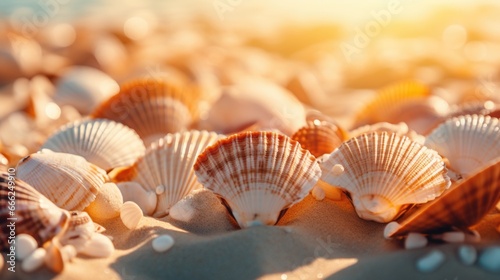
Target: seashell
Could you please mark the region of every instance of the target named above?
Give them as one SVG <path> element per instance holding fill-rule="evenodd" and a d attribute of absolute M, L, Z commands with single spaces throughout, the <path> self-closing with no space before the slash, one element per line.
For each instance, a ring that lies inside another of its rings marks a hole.
<path fill-rule="evenodd" d="M 78 155 L 83 157 L 89 162 L 94 164 L 107 171 L 119 167 L 126 167 L 132 165 L 136 159 L 144 154 L 145 148 L 142 141 L 135 131 L 119 123 L 110 120 L 100 119 L 93 119 L 84 121 L 72 123 L 63 127 L 46 140 L 41 149 L 49 149 L 55 152 L 68 153 Z"/>
<path fill-rule="evenodd" d="M 302 200 L 309 193 L 320 177 L 321 171 L 313 156 L 308 151 L 301 148 L 299 143 L 282 134 L 270 132 L 246 132 L 221 139 L 198 156 L 194 169 L 200 183 L 206 188 L 211 190 L 226 202 L 239 225 L 243 228 L 258 225 L 273 225 L 277 222 L 280 212 Z"/>
<path fill-rule="evenodd" d="M 500 157 L 500 124 L 499 119 L 480 115 L 467 115 L 450 119 L 439 126 L 430 134 L 426 138 L 425 145 L 430 148 L 435 150 L 449 161 L 452 170 L 458 173 L 464 177 L 466 177 L 485 166 L 485 163 Z"/>
<path fill-rule="evenodd" d="M 306 126 L 302 127 L 291 136 L 292 139 L 298 141 L 304 149 L 308 150 L 316 157 L 322 156 L 324 154 L 331 153 L 335 149 L 342 144 L 343 141 L 347 139 L 346 132 L 342 129 L 334 124 L 323 121 L 316 120 L 307 122 Z"/>
<path fill-rule="evenodd" d="M 461 245 L 458 249 L 458 255 L 461 262 L 466 265 L 473 265 L 477 259 L 477 251 L 475 247 L 471 245 Z"/>
<path fill-rule="evenodd" d="M 121 191 L 123 198 L 124 202 L 130 201 L 134 201 L 142 210 L 145 215 L 152 215 L 156 207 L 157 203 L 157 194 L 153 191 L 146 191 L 139 183 L 133 182 L 121 182 L 116 184 Z"/>
<path fill-rule="evenodd" d="M 399 226 L 391 226 L 391 229 L 386 229 L 386 237 L 402 236 L 411 232 L 430 233 L 438 233 L 447 231 L 452 228 L 456 228 L 467 231 L 472 226 L 479 222 L 486 214 L 492 210 L 497 202 L 500 198 L 500 161 L 497 161 L 470 177 L 465 179 L 453 187 L 437 199 L 423 206 L 410 216 L 401 222 Z"/>
<path fill-rule="evenodd" d="M 102 102 L 114 94 L 118 92 L 120 88 L 115 80 L 103 72 L 92 67 L 80 66 L 73 66 L 65 71 L 63 75 L 57 81 L 54 99 L 59 106 L 68 105 L 74 107 L 81 113 L 86 115 L 90 113 Z"/>
<path fill-rule="evenodd" d="M 450 180 L 446 173 L 445 164 L 437 153 L 411 140 L 407 137 L 400 137 L 396 133 L 378 132 L 370 132 L 351 139 L 345 142 L 337 149 L 329 155 L 325 155 L 321 162 L 322 176 L 321 180 L 333 186 L 339 187 L 349 193 L 359 218 L 381 222 L 388 222 L 398 217 L 405 209 L 405 205 L 419 204 L 427 202 L 442 194 L 450 185 Z M 343 166 L 345 171 L 336 172 L 338 165 Z"/>
<path fill-rule="evenodd" d="M 114 179 L 118 181 L 131 181 L 139 183 L 145 190 L 157 192 L 157 203 L 154 211 L 153 216 L 160 217 L 168 214 L 171 207 L 199 185 L 194 174 L 193 166 L 197 156 L 209 145 L 215 142 L 220 136 L 214 132 L 200 131 L 192 131 L 175 133 L 167 135 L 151 145 L 147 150 L 144 156 L 138 159 L 136 163 L 131 168 L 120 173 Z"/>
<path fill-rule="evenodd" d="M 112 255 L 115 249 L 113 244 L 109 238 L 100 233 L 96 233 L 92 235 L 90 241 L 77 253 L 87 256 L 97 258 L 106 258 Z"/>
<path fill-rule="evenodd" d="M 64 246 L 70 246 L 74 247 L 77 252 L 81 250 L 90 240 L 95 232 L 97 232 L 96 226 L 90 217 L 87 212 L 77 211 L 71 211 L 67 229 L 60 237 L 60 243 Z"/>
<path fill-rule="evenodd" d="M 126 201 L 122 206 L 120 210 L 120 216 L 123 223 L 127 228 L 132 230 L 136 228 L 143 216 L 143 213 L 141 208 L 135 203 L 131 201 Z"/>
<path fill-rule="evenodd" d="M 0 236 L 0 240 L 7 240 L 10 235 L 10 229 L 8 226 L 11 221 L 9 218 L 17 218 L 15 225 L 15 233 L 19 236 L 24 233 L 29 235 L 35 239 L 38 247 L 58 234 L 63 231 L 69 218 L 69 213 L 55 205 L 31 186 L 15 177 L 14 179 L 15 174 L 10 173 L 0 173 L 0 219 L 1 223 Z M 8 203 L 15 198 L 15 211 L 13 216 L 11 214 Z M 1 250 L 5 250 L 8 246 L 7 242 L 0 242 Z"/>
<path fill-rule="evenodd" d="M 421 272 L 428 273 L 432 272 L 436 270 L 445 262 L 446 258 L 445 254 L 441 251 L 436 249 L 434 249 L 424 256 L 418 260 L 416 265 L 417 269 Z"/>
<path fill-rule="evenodd" d="M 63 153 L 56 153 L 49 150 L 42 150 L 42 151 L 26 157 L 19 162 L 17 168 L 18 177 L 30 184 L 58 206 L 64 209 L 82 211 L 93 201 L 99 193 L 102 186 L 107 179 L 107 176 L 105 171 L 86 161 L 83 157 L 75 155 Z"/>
<path fill-rule="evenodd" d="M 22 270 L 29 273 L 34 271 L 41 267 L 44 263 L 44 262 L 46 255 L 46 250 L 43 248 L 38 248 L 28 257 L 22 262 L 21 266 Z"/>
<path fill-rule="evenodd" d="M 155 238 L 152 242 L 152 246 L 155 251 L 159 253 L 160 253 L 164 252 L 168 250 L 173 246 L 175 242 L 173 238 L 169 235 L 165 234 L 166 235 L 161 235 Z"/>
<path fill-rule="evenodd" d="M 22 261 L 23 260 L 31 254 L 38 248 L 38 244 L 36 240 L 31 235 L 23 233 L 16 236 L 15 240 L 16 248 L 16 257 L 17 259 Z"/>
<path fill-rule="evenodd" d="M 491 272 L 498 273 L 500 272 L 500 246 L 489 246 L 491 247 L 487 247 L 484 251 L 482 251 L 478 259 L 478 263 L 480 267 L 487 271 Z"/>
<path fill-rule="evenodd" d="M 424 144 L 425 140 L 425 136 L 419 134 L 413 130 L 410 129 L 406 123 L 402 122 L 397 124 L 393 124 L 386 122 L 381 122 L 370 125 L 367 125 L 359 127 L 353 130 L 349 131 L 350 138 L 354 138 L 362 134 L 377 131 L 381 132 L 385 131 L 389 133 L 395 133 L 399 136 L 406 136 L 412 140 L 422 145 Z"/>
<path fill-rule="evenodd" d="M 111 219 L 120 216 L 120 209 L 123 204 L 123 198 L 120 191 L 115 183 L 104 183 L 100 189 L 100 191 L 95 200 L 86 207 L 84 211 L 88 212 L 91 217 L 95 219 L 104 220 Z"/>
<path fill-rule="evenodd" d="M 167 134 L 185 130 L 189 128 L 191 124 L 197 117 L 197 101 L 199 97 L 198 91 L 194 88 L 158 79 L 139 79 L 121 86 L 120 92 L 110 98 L 99 106 L 92 114 L 92 118 L 101 118 L 110 119 L 123 124 L 135 130 L 147 146 L 148 145 Z"/>

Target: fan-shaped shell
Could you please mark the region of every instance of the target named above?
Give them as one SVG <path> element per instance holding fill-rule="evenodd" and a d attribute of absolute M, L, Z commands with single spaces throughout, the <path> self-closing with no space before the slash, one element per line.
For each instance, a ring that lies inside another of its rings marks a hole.
<path fill-rule="evenodd" d="M 42 150 L 42 151 L 26 157 L 19 162 L 17 168 L 18 177 L 31 185 L 55 204 L 59 207 L 68 210 L 76 210 L 81 211 L 94 201 L 102 186 L 107 179 L 106 172 L 98 167 L 86 161 L 83 157 L 75 155 L 63 153 L 56 153 L 49 150 Z"/>
<path fill-rule="evenodd" d="M 445 193 L 440 197 L 419 209 L 409 217 L 403 220 L 401 224 L 388 232 L 386 236 L 391 237 L 405 235 L 411 232 L 430 233 L 434 233 L 443 232 L 455 228 L 466 230 L 477 223 L 493 209 L 500 198 L 500 161 L 497 161 L 462 181 Z"/>
<path fill-rule="evenodd" d="M 358 216 L 364 219 L 380 222 L 387 222 L 396 218 L 401 212 L 402 206 L 407 205 L 425 203 L 440 195 L 450 184 L 450 180 L 446 173 L 445 163 L 437 153 L 415 142 L 404 136 L 400 137 L 396 133 L 378 132 L 373 132 L 360 135 L 345 142 L 336 150 L 329 155 L 325 155 L 321 160 L 322 180 L 333 186 L 337 186 L 349 192 Z"/>
<path fill-rule="evenodd" d="M 214 132 L 200 131 L 187 131 L 167 135 L 151 145 L 147 150 L 144 156 L 140 158 L 132 167 L 118 174 L 114 179 L 118 181 L 131 181 L 139 183 L 145 190 L 156 192 L 157 196 L 158 194 L 156 208 L 154 211 L 153 216 L 159 217 L 168 214 L 170 208 L 195 188 L 198 184 L 194 175 L 193 166 L 197 156 L 209 145 L 215 142 L 220 136 Z"/>
<path fill-rule="evenodd" d="M 500 124 L 499 119 L 480 115 L 466 115 L 450 119 L 439 126 L 426 138 L 425 145 L 430 148 L 435 150 L 442 156 L 447 158 L 453 170 L 465 177 L 470 175 L 484 166 L 484 164 L 496 158 L 500 157 Z"/>
<path fill-rule="evenodd" d="M 310 152 L 301 148 L 299 143 L 282 134 L 270 132 L 245 132 L 222 139 L 205 150 L 198 158 L 194 167 L 198 179 L 203 186 L 211 190 L 226 201 L 241 228 L 261 224 L 272 225 L 276 223 L 280 212 L 303 199 L 317 182 L 321 174 L 320 169 Z"/>
<path fill-rule="evenodd" d="M 48 138 L 42 147 L 57 152 L 68 153 L 82 156 L 89 162 L 94 164 L 107 171 L 119 167 L 131 166 L 136 160 L 136 159 L 144 154 L 145 148 L 143 142 L 135 131 L 120 123 L 104 119 L 93 119 L 75 123 L 65 126 Z"/>
<path fill-rule="evenodd" d="M 69 218 L 69 212 L 59 208 L 27 183 L 15 178 L 16 174 L 4 173 L 3 171 L 0 175 L 0 237 L 2 241 L 0 244 L 0 249 L 3 250 L 10 246 L 8 243 L 9 237 L 24 233 L 31 235 L 37 242 L 39 246 L 63 231 Z M 15 223 L 15 233 L 11 232 L 10 223 Z M 8 203 L 15 200 L 15 208 Z"/>
<path fill-rule="evenodd" d="M 327 153 L 331 153 L 335 149 L 342 144 L 342 143 L 347 137 L 345 131 L 334 124 L 324 121 L 315 120 L 307 122 L 306 126 L 301 128 L 293 134 L 291 138 L 299 142 L 304 149 L 309 150 L 316 158 Z"/>
<path fill-rule="evenodd" d="M 411 130 L 406 123 L 402 122 L 397 124 L 393 124 L 386 122 L 374 123 L 376 124 L 362 126 L 350 131 L 349 134 L 350 138 L 356 137 L 364 133 L 379 131 L 379 132 L 386 131 L 389 133 L 396 133 L 400 136 L 408 136 L 411 140 L 423 145 L 425 141 L 425 136 L 419 134 L 413 130 Z"/>
<path fill-rule="evenodd" d="M 197 116 L 197 100 L 199 97 L 198 91 L 191 87 L 157 79 L 140 79 L 128 83 L 122 86 L 120 92 L 103 103 L 93 112 L 92 117 L 110 119 L 121 123 L 135 130 L 147 145 L 162 137 L 166 134 L 185 130 L 189 128 L 192 122 Z"/>

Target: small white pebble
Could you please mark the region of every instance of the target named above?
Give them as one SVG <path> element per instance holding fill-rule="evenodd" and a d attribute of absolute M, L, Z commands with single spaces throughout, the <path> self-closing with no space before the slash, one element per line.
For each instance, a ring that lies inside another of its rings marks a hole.
<path fill-rule="evenodd" d="M 290 227 L 283 227 L 284 231 L 287 233 L 292 233 L 293 231 L 294 230 Z"/>
<path fill-rule="evenodd" d="M 489 271 L 490 272 L 500 272 L 500 246 L 491 246 L 483 251 L 480 255 L 478 261 L 479 266 L 485 270 Z"/>
<path fill-rule="evenodd" d="M 387 224 L 384 229 L 384 236 L 386 239 L 390 239 L 390 236 L 396 231 L 400 228 L 400 224 L 394 221 Z"/>
<path fill-rule="evenodd" d="M 122 222 L 127 228 L 132 230 L 135 229 L 143 217 L 143 212 L 142 210 L 135 202 L 131 201 L 126 201 L 122 206 L 120 210 L 120 217 L 122 221 Z"/>
<path fill-rule="evenodd" d="M 45 258 L 46 254 L 46 250 L 43 248 L 38 248 L 22 262 L 21 267 L 23 271 L 28 272 L 32 272 L 36 270 L 41 267 L 44 263 Z"/>
<path fill-rule="evenodd" d="M 442 240 L 449 243 L 462 243 L 464 242 L 466 237 L 464 232 L 459 232 L 446 232 L 442 234 Z"/>
<path fill-rule="evenodd" d="M 424 273 L 432 272 L 439 268 L 444 262 L 446 258 L 444 253 L 438 250 L 433 250 L 418 260 L 416 265 L 417 269 L 421 272 L 426 272 Z"/>
<path fill-rule="evenodd" d="M 78 253 L 91 257 L 98 258 L 105 258 L 109 257 L 113 253 L 115 249 L 113 243 L 109 238 L 102 234 L 98 233 L 93 233 L 92 237 Z"/>
<path fill-rule="evenodd" d="M 473 265 L 477 258 L 477 251 L 474 246 L 468 245 L 461 245 L 458 250 L 458 254 L 459 258 L 463 264 L 468 265 Z"/>
<path fill-rule="evenodd" d="M 332 168 L 332 173 L 334 176 L 338 176 L 342 174 L 344 172 L 344 168 L 343 165 L 339 164 L 335 164 Z"/>
<path fill-rule="evenodd" d="M 30 235 L 26 234 L 19 234 L 16 238 L 15 242 L 17 246 L 16 247 L 16 258 L 22 261 L 23 260 L 30 255 L 38 248 L 38 244 L 36 240 Z"/>
<path fill-rule="evenodd" d="M 322 188 L 318 186 L 314 186 L 311 192 L 312 196 L 318 201 L 323 201 L 321 200 L 325 199 L 326 195 Z"/>
<path fill-rule="evenodd" d="M 165 187 L 162 185 L 160 185 L 156 187 L 155 191 L 157 195 L 159 195 L 165 192 Z"/>
<path fill-rule="evenodd" d="M 66 245 L 61 249 L 61 253 L 65 261 L 71 261 L 76 257 L 77 253 L 75 246 L 71 245 Z"/>
<path fill-rule="evenodd" d="M 423 234 L 417 233 L 412 232 L 411 234 L 410 232 L 405 240 L 405 248 L 408 249 L 422 248 L 426 246 L 427 246 L 428 242 L 427 238 Z"/>
<path fill-rule="evenodd" d="M 155 251 L 158 252 L 164 252 L 170 249 L 174 244 L 175 243 L 173 238 L 169 235 L 161 235 L 157 237 L 152 241 L 152 246 Z"/>

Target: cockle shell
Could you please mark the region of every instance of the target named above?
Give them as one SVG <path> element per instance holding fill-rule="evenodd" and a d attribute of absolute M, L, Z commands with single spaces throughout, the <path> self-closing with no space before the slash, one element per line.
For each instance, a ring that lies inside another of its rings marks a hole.
<path fill-rule="evenodd" d="M 28 184 L 14 177 L 14 174 L 2 173 L 0 175 L 0 237 L 2 241 L 0 244 L 0 249 L 3 250 L 10 246 L 7 241 L 11 235 L 14 239 L 16 233 L 17 234 L 27 233 L 37 241 L 38 247 L 64 230 L 70 214 L 64 210 L 59 208 L 49 200 Z M 12 235 L 9 226 L 10 222 L 15 222 L 15 234 Z M 15 201 L 15 208 L 9 209 L 9 201 Z M 10 218 L 16 219 L 18 220 L 9 220 Z"/>
<path fill-rule="evenodd" d="M 316 158 L 327 153 L 331 153 L 334 149 L 341 145 L 343 141 L 347 138 L 346 132 L 335 124 L 323 121 L 316 120 L 307 122 L 306 126 L 301 128 L 293 134 L 291 138 L 299 142 L 304 149 L 309 150 Z"/>
<path fill-rule="evenodd" d="M 180 85 L 160 79 L 139 79 L 121 86 L 120 92 L 110 98 L 99 106 L 92 114 L 92 118 L 101 118 L 110 119 L 121 123 L 135 130 L 147 146 L 148 145 L 168 133 L 173 133 L 188 129 L 193 121 L 197 118 L 197 107 L 196 102 L 199 97 L 199 93 L 195 88 L 185 85 Z"/>
<path fill-rule="evenodd" d="M 419 204 L 427 202 L 442 194 L 450 185 L 450 180 L 446 173 L 445 163 L 437 153 L 415 142 L 404 136 L 399 136 L 395 133 L 379 132 L 370 132 L 351 139 L 345 142 L 337 149 L 329 155 L 325 155 L 321 160 L 322 180 L 330 185 L 339 187 L 349 193 L 358 216 L 364 219 L 380 222 L 388 222 L 398 217 L 405 205 Z M 342 171 L 339 167 L 343 167 Z"/>
<path fill-rule="evenodd" d="M 485 163 L 500 157 L 500 123 L 499 119 L 480 115 L 466 115 L 450 119 L 439 126 L 426 138 L 425 145 L 430 148 L 435 150 L 442 156 L 448 159 L 452 170 L 460 174 L 465 177 L 474 173 L 477 169 L 481 169 Z"/>
<path fill-rule="evenodd" d="M 107 179 L 106 172 L 98 167 L 86 161 L 83 157 L 75 155 L 63 153 L 56 153 L 49 150 L 42 150 L 23 159 L 18 163 L 17 169 L 18 177 L 30 184 L 59 207 L 68 210 L 75 210 L 82 211 L 94 201 L 104 183 Z"/>
<path fill-rule="evenodd" d="M 41 149 L 49 149 L 55 152 L 69 153 L 82 156 L 89 162 L 94 164 L 107 171 L 119 167 L 131 166 L 136 160 L 136 159 L 144 154 L 145 148 L 143 142 L 135 131 L 120 123 L 104 119 L 93 119 L 74 123 L 65 126 L 48 138 Z"/>
<path fill-rule="evenodd" d="M 137 160 L 137 162 L 130 168 L 118 174 L 114 179 L 118 181 L 131 181 L 139 183 L 142 187 L 148 191 L 152 191 L 157 193 L 157 203 L 154 211 L 153 216 L 160 217 L 166 215 L 171 207 L 199 185 L 194 174 L 193 166 L 197 156 L 209 145 L 215 142 L 220 136 L 214 132 L 200 131 L 194 131 L 181 132 L 167 135 L 151 145 L 146 151 L 145 155 Z"/>
<path fill-rule="evenodd" d="M 321 171 L 313 156 L 308 151 L 301 148 L 299 143 L 282 134 L 270 132 L 247 132 L 234 135 L 220 140 L 206 149 L 198 158 L 194 166 L 195 173 L 202 185 L 206 188 L 211 190 L 228 204 L 238 224 L 243 228 L 261 224 L 273 225 L 277 222 L 280 212 L 300 201 L 309 193 L 320 177 Z"/>
<path fill-rule="evenodd" d="M 430 203 L 423 206 L 410 216 L 402 221 L 401 224 L 391 223 L 386 226 L 385 237 L 392 237 L 405 235 L 410 232 L 431 233 L 436 233 L 448 231 L 452 228 L 456 228 L 468 231 L 470 227 L 476 224 L 493 209 L 500 198 L 500 161 L 497 160 L 482 170 L 467 178 L 451 188 L 440 197 Z"/>
<path fill-rule="evenodd" d="M 83 114 L 88 114 L 102 102 L 119 91 L 119 87 L 116 81 L 103 72 L 94 68 L 83 66 L 75 66 L 66 70 L 63 75 L 58 81 L 56 87 L 56 92 L 54 98 L 57 104 L 62 105 L 70 105 L 74 107 Z"/>
<path fill-rule="evenodd" d="M 349 137 L 352 138 L 356 137 L 364 133 L 379 131 L 379 132 L 386 131 L 389 133 L 395 133 L 400 136 L 408 136 L 411 140 L 423 145 L 425 141 L 425 136 L 419 134 L 413 130 L 410 129 L 406 123 L 402 122 L 397 124 L 393 124 L 386 122 L 380 122 L 371 125 L 367 125 L 359 127 L 353 130 L 349 131 Z"/>

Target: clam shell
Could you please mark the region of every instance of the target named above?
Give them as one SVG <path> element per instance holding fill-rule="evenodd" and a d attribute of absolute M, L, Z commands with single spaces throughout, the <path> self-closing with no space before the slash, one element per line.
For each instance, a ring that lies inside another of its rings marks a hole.
<path fill-rule="evenodd" d="M 82 156 L 89 162 L 94 164 L 107 171 L 119 167 L 131 166 L 136 160 L 136 159 L 144 154 L 145 148 L 142 141 L 136 132 L 120 123 L 109 120 L 101 119 L 93 119 L 66 125 L 46 140 L 41 149 L 49 149 L 55 152 L 68 153 Z"/>
<path fill-rule="evenodd" d="M 316 158 L 326 153 L 330 153 L 339 146 L 340 146 L 347 136 L 343 130 L 334 124 L 323 121 L 316 120 L 307 122 L 306 126 L 301 128 L 293 134 L 291 138 L 299 142 L 304 149 L 309 150 Z"/>
<path fill-rule="evenodd" d="M 282 134 L 270 132 L 246 132 L 228 137 L 220 140 L 200 154 L 194 166 L 195 173 L 200 183 L 206 188 L 211 190 L 228 204 L 236 220 L 242 228 L 261 224 L 274 225 L 281 211 L 300 201 L 309 193 L 320 177 L 321 171 L 313 156 L 308 151 L 301 148 L 299 143 Z"/>
<path fill-rule="evenodd" d="M 125 202 L 121 208 L 120 212 L 120 216 L 123 223 L 127 228 L 132 230 L 136 228 L 143 216 L 143 214 L 142 210 L 135 202 L 130 201 L 126 202 Z"/>
<path fill-rule="evenodd" d="M 131 168 L 120 173 L 115 178 L 115 180 L 122 181 L 131 181 L 139 183 L 145 190 L 156 192 L 157 196 L 157 203 L 154 211 L 153 216 L 160 217 L 168 214 L 170 208 L 199 185 L 194 174 L 193 166 L 197 156 L 209 145 L 215 142 L 220 136 L 214 132 L 200 131 L 194 131 L 181 132 L 167 135 L 151 145 L 147 150 L 144 156 L 140 158 Z"/>
<path fill-rule="evenodd" d="M 7 242 L 9 236 L 11 236 L 10 228 L 8 226 L 11 222 L 15 222 L 15 233 L 18 235 L 25 233 L 33 237 L 39 246 L 63 231 L 69 218 L 69 212 L 59 208 L 27 183 L 15 178 L 13 174 L 0 173 L 0 239 L 4 241 L 0 243 L 0 249 L 3 250 L 10 246 Z M 11 209 L 9 209 L 9 201 L 15 200 L 15 211 L 11 214 Z M 8 219 L 17 218 L 15 221 Z M 15 194 L 11 191 L 14 190 Z"/>
<path fill-rule="evenodd" d="M 107 179 L 106 172 L 98 167 L 86 161 L 83 157 L 75 155 L 63 153 L 56 153 L 49 150 L 42 150 L 42 151 L 26 157 L 19 162 L 17 168 L 18 178 L 27 182 L 53 202 L 59 207 L 68 210 L 76 210 L 81 211 L 94 201 L 99 192 L 101 187 Z"/>
<path fill-rule="evenodd" d="M 500 157 L 500 123 L 499 119 L 480 115 L 467 115 L 450 119 L 439 126 L 426 138 L 425 145 L 430 148 L 435 150 L 442 156 L 448 159 L 452 170 L 466 177 L 472 174 L 483 167 L 488 162 L 496 158 Z"/>
<path fill-rule="evenodd" d="M 411 232 L 430 233 L 436 233 L 449 231 L 452 228 L 467 230 L 472 226 L 476 224 L 495 207 L 495 205 L 500 198 L 500 161 L 497 161 L 468 178 L 462 181 L 435 200 L 423 206 L 410 216 L 402 221 L 400 225 L 388 231 L 387 237 L 392 237 L 405 235 Z"/>
<path fill-rule="evenodd" d="M 442 194 L 451 184 L 443 161 L 437 153 L 415 142 L 404 136 L 399 136 L 395 133 L 379 132 L 370 132 L 351 139 L 345 142 L 337 149 L 329 155 L 325 155 L 321 160 L 322 180 L 331 185 L 339 187 L 349 193 L 357 213 L 360 218 L 382 222 L 388 222 L 398 217 L 405 205 L 419 204 L 427 202 Z M 343 172 L 338 168 L 343 166 Z"/>
<path fill-rule="evenodd" d="M 147 145 L 162 137 L 168 133 L 174 133 L 188 129 L 193 121 L 197 118 L 197 100 L 200 94 L 194 88 L 176 84 L 162 80 L 156 79 L 140 79 L 128 83 L 122 86 L 120 92 L 110 98 L 99 106 L 92 114 L 92 118 L 101 118 L 110 119 L 123 124 L 135 130 L 144 142 Z"/>

